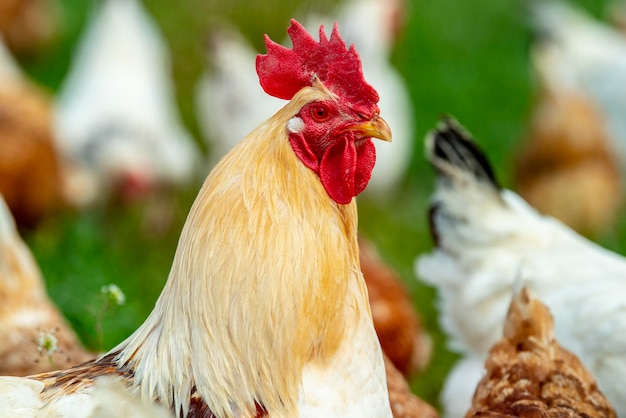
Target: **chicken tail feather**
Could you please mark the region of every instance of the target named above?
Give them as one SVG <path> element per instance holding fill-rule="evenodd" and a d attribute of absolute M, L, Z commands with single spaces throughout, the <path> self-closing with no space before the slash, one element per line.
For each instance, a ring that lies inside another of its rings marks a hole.
<path fill-rule="evenodd" d="M 484 153 L 472 140 L 468 133 L 452 118 L 446 117 L 436 129 L 429 134 L 426 141 L 426 151 L 428 159 L 440 176 L 452 180 L 462 179 L 470 175 L 476 180 L 489 183 L 496 189 L 500 189 L 492 167 Z"/>
<path fill-rule="evenodd" d="M 429 214 L 429 223 L 432 239 L 438 247 L 442 247 L 442 238 L 446 236 L 457 236 L 460 232 L 458 223 L 473 224 L 481 217 L 479 213 L 487 205 L 503 205 L 500 193 L 501 189 L 495 177 L 494 171 L 485 154 L 473 141 L 470 135 L 453 119 L 447 117 L 426 137 L 426 157 L 437 172 L 437 190 L 430 205 Z"/>

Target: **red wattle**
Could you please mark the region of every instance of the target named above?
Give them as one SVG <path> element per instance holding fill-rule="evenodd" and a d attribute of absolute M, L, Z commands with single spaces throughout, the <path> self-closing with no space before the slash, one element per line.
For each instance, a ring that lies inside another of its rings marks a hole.
<path fill-rule="evenodd" d="M 376 162 L 376 150 L 372 139 L 368 137 L 357 149 L 357 164 L 354 182 L 354 196 L 359 195 L 366 187 L 369 181 Z"/>
<path fill-rule="evenodd" d="M 371 140 L 369 139 L 356 148 L 353 140 L 347 140 L 339 141 L 329 147 L 323 155 L 320 163 L 319 174 L 320 179 L 325 189 L 331 198 L 336 202 L 340 204 L 348 204 L 353 198 L 364 190 L 370 178 L 375 162 L 375 148 Z"/>

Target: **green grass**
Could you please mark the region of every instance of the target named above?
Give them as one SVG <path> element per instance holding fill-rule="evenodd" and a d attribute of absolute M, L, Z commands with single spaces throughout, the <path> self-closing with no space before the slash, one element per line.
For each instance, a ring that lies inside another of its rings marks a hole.
<path fill-rule="evenodd" d="M 444 378 L 456 356 L 445 350 L 445 339 L 439 330 L 433 290 L 415 280 L 413 269 L 414 257 L 432 247 L 426 224 L 427 199 L 433 188 L 433 176 L 423 157 L 422 139 L 442 113 L 454 115 L 476 136 L 496 166 L 496 171 L 506 186 L 509 182 L 512 157 L 524 132 L 534 93 L 528 53 L 531 37 L 525 21 L 523 1 L 489 0 L 412 1 L 405 30 L 394 54 L 394 61 L 407 80 L 414 103 L 418 128 L 413 162 L 402 192 L 385 202 L 362 201 L 360 205 L 360 230 L 377 243 L 382 254 L 402 275 L 434 339 L 434 358 L 429 368 L 412 382 L 413 391 L 435 405 Z M 26 237 L 44 273 L 50 293 L 90 347 L 107 349 L 129 335 L 148 315 L 167 277 L 181 227 L 199 185 L 175 198 L 176 218 L 170 228 L 157 234 L 151 232 L 141 207 L 117 208 L 68 215 L 50 222 Z M 238 21 L 258 48 L 262 46 L 262 34 L 267 32 L 275 39 L 282 39 L 289 18 L 297 8 L 293 2 L 278 0 L 261 2 L 188 0 L 184 1 L 148 0 L 147 6 L 160 25 L 174 54 L 173 72 L 178 90 L 179 105 L 185 121 L 193 133 L 198 134 L 193 105 L 193 86 L 205 63 L 203 48 L 210 27 L 226 19 Z M 81 0 L 61 0 L 65 18 L 62 35 L 49 51 L 24 63 L 31 75 L 54 92 L 60 85 L 75 43 L 92 3 Z M 107 283 L 117 283 L 126 293 L 127 303 L 108 312 L 105 319 L 104 346 L 99 347 L 94 331 L 95 313 L 101 304 L 99 288 Z M 597 15 L 605 1 L 579 1 Z M 617 235 L 601 240 L 612 248 L 623 249 Z M 321 9 L 337 2 L 327 0 L 314 4 Z M 362 22 L 371 26 L 377 22 Z"/>

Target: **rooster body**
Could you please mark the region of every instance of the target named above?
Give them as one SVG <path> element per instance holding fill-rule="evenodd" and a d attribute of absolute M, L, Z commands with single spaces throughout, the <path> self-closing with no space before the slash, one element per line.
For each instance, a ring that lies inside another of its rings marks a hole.
<path fill-rule="evenodd" d="M 621 257 L 604 249 L 580 236 L 555 219 L 540 215 L 514 192 L 500 189 L 484 154 L 456 128 L 448 126 L 437 132 L 429 147 L 428 155 L 440 175 L 431 205 L 431 225 L 437 248 L 430 254 L 420 256 L 416 263 L 416 275 L 439 289 L 442 325 L 451 339 L 452 348 L 461 352 L 466 357 L 454 367 L 464 373 L 453 371 L 446 384 L 443 403 L 447 406 L 446 416 L 453 416 L 468 409 L 471 399 L 459 396 L 472 392 L 463 386 L 474 387 L 480 378 L 480 370 L 476 365 L 483 361 L 491 345 L 499 339 L 513 284 L 519 279 L 540 297 L 554 314 L 556 337 L 564 347 L 576 354 L 597 378 L 600 388 L 615 407 L 619 416 L 626 413 L 624 386 L 619 382 L 626 371 L 626 339 L 619 330 L 626 328 L 626 301 L 623 297 L 626 291 L 626 261 Z"/>
<path fill-rule="evenodd" d="M 168 281 L 150 316 L 135 333 L 100 359 L 63 371 L 34 376 L 22 382 L 24 386 L 33 385 L 44 410 L 60 413 L 70 407 L 75 416 L 87 416 L 94 407 L 90 396 L 95 376 L 120 375 L 143 400 L 157 400 L 180 416 L 252 417 L 391 416 L 382 353 L 374 329 L 358 258 L 356 196 L 364 188 L 373 166 L 371 137 L 391 140 L 390 130 L 378 114 L 376 91 L 364 81 L 354 47 L 347 50 L 335 27 L 329 41 L 321 30 L 319 44 L 296 22 L 288 29 L 295 45 L 292 51 L 266 39 L 268 54 L 257 58 L 257 73 L 266 92 L 291 101 L 242 140 L 209 174 L 193 206 L 183 229 Z M 39 394 L 31 381 L 42 383 Z M 327 58 L 342 64 L 329 67 Z"/>

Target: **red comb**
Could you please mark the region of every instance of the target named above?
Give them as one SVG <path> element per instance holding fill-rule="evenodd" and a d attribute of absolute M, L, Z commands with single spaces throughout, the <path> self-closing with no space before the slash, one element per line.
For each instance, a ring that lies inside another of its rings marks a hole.
<path fill-rule="evenodd" d="M 267 54 L 257 56 L 256 67 L 261 85 L 266 93 L 279 98 L 289 100 L 301 89 L 306 86 L 311 86 L 316 77 L 332 92 L 356 105 L 364 106 L 369 109 L 375 106 L 379 99 L 377 92 L 364 79 L 362 71 L 360 58 L 353 45 L 348 49 L 339 34 L 337 23 L 335 24 L 329 41 L 324 32 L 324 26 L 320 26 L 320 42 L 313 39 L 303 26 L 294 19 L 291 19 L 291 26 L 287 29 L 293 45 L 292 50 L 274 42 L 266 35 L 265 39 Z"/>

